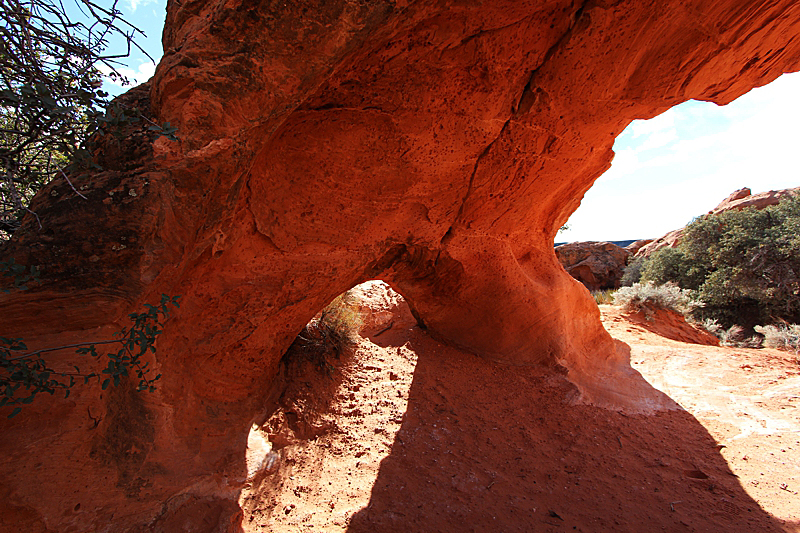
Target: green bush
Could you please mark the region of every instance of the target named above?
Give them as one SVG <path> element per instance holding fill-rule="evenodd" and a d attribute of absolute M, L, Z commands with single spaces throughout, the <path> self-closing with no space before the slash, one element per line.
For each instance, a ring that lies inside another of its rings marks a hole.
<path fill-rule="evenodd" d="M 628 287 L 633 285 L 633 284 L 641 281 L 641 272 L 646 260 L 644 257 L 637 257 L 630 260 L 623 271 L 623 275 L 620 281 L 621 286 Z"/>
<path fill-rule="evenodd" d="M 687 227 L 684 237 L 676 249 L 666 248 L 653 253 L 643 264 L 641 280 L 657 283 L 673 282 L 685 289 L 692 289 L 694 298 L 702 304 L 692 312 L 697 320 L 716 319 L 724 329 L 738 323 L 748 329 L 758 324 L 773 323 L 779 320 L 795 323 L 800 321 L 800 199 L 796 197 L 783 198 L 780 204 L 759 210 L 752 208 L 729 211 L 696 219 Z"/>
<path fill-rule="evenodd" d="M 683 288 L 696 288 L 702 281 L 705 274 L 704 270 L 695 265 L 690 264 L 683 250 L 679 248 L 662 248 L 653 253 L 641 266 L 641 281 L 649 281 L 659 285 L 670 282 L 676 283 Z"/>

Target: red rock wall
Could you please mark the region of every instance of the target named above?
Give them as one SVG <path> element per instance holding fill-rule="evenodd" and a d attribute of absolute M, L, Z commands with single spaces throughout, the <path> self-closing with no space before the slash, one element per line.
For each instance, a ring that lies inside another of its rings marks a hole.
<path fill-rule="evenodd" d="M 627 373 L 587 291 L 562 270 L 552 250 L 553 238 L 593 182 L 611 164 L 613 140 L 633 118 L 649 118 L 691 97 L 723 103 L 800 66 L 800 6 L 792 0 L 763 3 L 746 1 L 446 2 L 333 1 L 329 2 L 170 1 L 164 37 L 165 54 L 151 82 L 126 96 L 179 128 L 180 142 L 133 140 L 121 145 L 109 141 L 98 155 L 106 171 L 77 177 L 90 200 L 79 200 L 65 183 L 52 183 L 33 203 L 46 228 L 31 220 L 4 253 L 47 269 L 43 285 L 33 290 L 3 297 L 2 335 L 24 336 L 34 347 L 102 337 L 124 324 L 124 315 L 163 293 L 182 296 L 182 305 L 167 324 L 154 364 L 163 377 L 155 394 L 136 394 L 126 387 L 101 392 L 98 387 L 76 389 L 68 400 L 39 399 L 16 419 L 2 421 L 0 530 L 224 531 L 237 528 L 236 494 L 244 478 L 244 446 L 250 423 L 262 415 L 279 358 L 306 322 L 336 295 L 366 278 L 384 278 L 408 299 L 431 334 L 495 360 L 563 366 L 591 401 L 620 399 L 607 386 L 614 369 Z M 52 353 L 52 365 L 66 365 L 72 354 Z"/>

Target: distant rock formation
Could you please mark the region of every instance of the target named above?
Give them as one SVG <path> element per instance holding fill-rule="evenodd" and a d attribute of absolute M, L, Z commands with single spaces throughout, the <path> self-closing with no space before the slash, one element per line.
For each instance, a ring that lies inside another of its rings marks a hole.
<path fill-rule="evenodd" d="M 593 242 L 589 241 L 564 244 L 555 248 L 555 254 L 567 272 L 590 290 L 598 290 L 618 288 L 626 265 L 631 252 L 610 242 Z"/>
<path fill-rule="evenodd" d="M 627 250 L 633 255 L 634 255 L 643 247 L 653 242 L 653 239 L 639 239 L 628 245 L 624 247 Z"/>
<path fill-rule="evenodd" d="M 752 194 L 750 188 L 743 188 L 735 191 L 724 200 L 717 206 L 708 213 L 711 214 L 716 214 L 735 209 L 741 209 L 749 207 L 754 207 L 757 209 L 762 209 L 768 206 L 777 205 L 785 196 L 797 194 L 800 190 L 800 187 L 781 190 L 773 190 L 756 194 Z"/>
<path fill-rule="evenodd" d="M 717 214 L 734 209 L 740 209 L 751 207 L 759 209 L 778 204 L 783 197 L 800 193 L 800 187 L 774 191 L 769 191 L 756 194 L 752 194 L 749 188 L 738 189 L 732 193 L 707 214 Z M 679 244 L 684 234 L 685 228 L 681 228 L 672 231 L 642 247 L 635 252 L 635 257 L 647 257 L 657 250 L 668 247 L 674 248 Z"/>

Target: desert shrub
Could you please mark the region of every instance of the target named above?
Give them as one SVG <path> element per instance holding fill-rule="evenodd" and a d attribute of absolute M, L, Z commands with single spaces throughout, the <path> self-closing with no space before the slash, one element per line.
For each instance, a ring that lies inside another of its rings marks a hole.
<path fill-rule="evenodd" d="M 756 326 L 755 330 L 764 335 L 764 346 L 792 352 L 796 354 L 800 353 L 800 325 L 796 324 L 781 323 L 777 325 Z"/>
<path fill-rule="evenodd" d="M 751 335 L 754 330 L 749 330 L 739 325 L 735 324 L 726 329 L 720 327 L 717 336 L 720 340 L 720 344 L 724 346 L 742 348 L 760 348 L 762 345 L 762 337 L 758 333 Z"/>
<path fill-rule="evenodd" d="M 707 318 L 700 322 L 692 321 L 693 325 L 701 328 L 712 334 L 718 338 L 722 346 L 742 348 L 760 348 L 763 343 L 763 335 L 759 333 L 752 334 L 754 330 L 748 330 L 739 325 L 735 324 L 726 329 L 720 325 L 716 319 Z"/>
<path fill-rule="evenodd" d="M 795 323 L 800 322 L 800 199 L 796 197 L 783 198 L 780 204 L 762 209 L 749 208 L 700 217 L 687 226 L 683 239 L 676 249 L 660 249 L 648 258 L 642 268 L 642 280 L 658 283 L 670 281 L 685 289 L 692 289 L 694 298 L 703 304 L 694 309 L 693 314 L 698 320 L 715 319 L 726 329 L 737 323 L 750 331 L 755 324 L 773 323 L 776 319 Z"/>
<path fill-rule="evenodd" d="M 633 258 L 626 266 L 623 272 L 623 275 L 620 281 L 621 286 L 628 287 L 633 285 L 633 284 L 641 281 L 641 271 L 647 259 L 643 257 L 636 258 Z"/>
<path fill-rule="evenodd" d="M 700 322 L 694 322 L 695 325 L 701 328 L 710 333 L 720 339 L 725 330 L 719 323 L 716 319 L 711 318 L 707 318 Z"/>
<path fill-rule="evenodd" d="M 614 295 L 614 304 L 622 307 L 626 312 L 642 312 L 649 316 L 655 309 L 664 309 L 686 314 L 692 309 L 693 303 L 689 291 L 683 290 L 675 284 L 669 283 L 661 285 L 657 285 L 651 282 L 635 283 L 629 287 L 621 287 Z"/>
<path fill-rule="evenodd" d="M 615 289 L 607 289 L 605 290 L 600 290 L 592 291 L 591 293 L 595 301 L 598 305 L 603 304 L 614 304 L 614 297 Z"/>
<path fill-rule="evenodd" d="M 335 299 L 305 326 L 292 344 L 284 357 L 288 360 L 305 360 L 311 362 L 321 371 L 331 373 L 333 368 L 328 359 L 329 355 L 337 359 L 358 342 L 359 334 L 363 321 L 356 299 L 347 291 Z"/>

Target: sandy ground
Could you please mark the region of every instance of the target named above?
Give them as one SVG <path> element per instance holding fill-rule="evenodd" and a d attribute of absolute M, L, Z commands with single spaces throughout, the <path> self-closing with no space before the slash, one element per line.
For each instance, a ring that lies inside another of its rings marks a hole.
<path fill-rule="evenodd" d="M 786 524 L 786 531 L 800 531 L 800 357 L 775 350 L 700 346 L 674 341 L 652 333 L 639 324 L 632 323 L 614 306 L 601 306 L 606 329 L 616 338 L 629 344 L 632 349 L 632 365 L 656 388 L 670 396 L 699 421 L 721 447 L 720 452 L 748 494 L 765 510 Z"/>
<path fill-rule="evenodd" d="M 800 368 L 794 356 L 780 352 L 703 346 L 667 339 L 609 306 L 602 306 L 604 322 L 611 335 L 631 346 L 632 364 L 652 386 L 673 398 L 682 408 L 639 416 L 575 403 L 577 391 L 561 374 L 550 369 L 498 365 L 438 343 L 417 328 L 406 309 L 399 314 L 383 313 L 353 353 L 334 361 L 335 371 L 329 376 L 302 362 L 287 368 L 288 385 L 277 413 L 251 436 L 253 480 L 241 496 L 245 532 L 351 531 L 426 532 L 510 531 L 581 532 L 761 532 L 800 531 Z"/>

